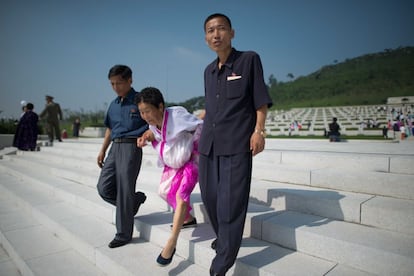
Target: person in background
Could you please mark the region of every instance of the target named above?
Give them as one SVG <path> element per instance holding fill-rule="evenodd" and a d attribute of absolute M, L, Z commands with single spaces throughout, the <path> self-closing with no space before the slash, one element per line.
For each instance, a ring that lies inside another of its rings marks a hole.
<path fill-rule="evenodd" d="M 27 103 L 24 101 L 20 102 L 25 104 L 22 106 L 22 114 L 21 112 L 20 118 L 24 115 L 27 110 Z"/>
<path fill-rule="evenodd" d="M 46 98 L 46 105 L 44 109 L 40 114 L 40 118 L 45 118 L 46 120 L 46 128 L 50 143 L 51 142 L 53 142 L 55 137 L 60 142 L 62 142 L 59 121 L 63 119 L 63 117 L 61 109 L 59 104 L 53 101 L 54 99 L 55 98 L 49 95 L 46 95 L 45 100 Z"/>
<path fill-rule="evenodd" d="M 340 138 L 340 131 L 339 133 L 340 127 L 338 123 L 337 124 L 337 119 L 335 116 L 332 121 L 329 125 L 329 131 L 328 135 L 331 142 L 338 142 Z"/>
<path fill-rule="evenodd" d="M 384 139 L 388 139 L 388 130 L 387 126 L 384 125 L 382 131 Z"/>
<path fill-rule="evenodd" d="M 33 110 L 35 106 L 31 103 L 27 103 L 24 110 L 26 110 L 20 119 L 17 126 L 15 136 L 14 134 L 13 146 L 18 148 L 20 150 L 28 151 L 32 151 L 36 150 L 37 145 L 38 127 L 38 116 Z"/>
<path fill-rule="evenodd" d="M 61 134 L 61 138 L 63 139 L 67 139 L 68 137 L 68 133 L 66 129 L 63 129 Z"/>
<path fill-rule="evenodd" d="M 400 133 L 400 140 L 404 140 L 406 138 L 406 134 L 405 132 L 406 130 L 404 121 L 402 121 L 399 129 Z"/>
<path fill-rule="evenodd" d="M 210 275 L 224 275 L 235 262 L 241 243 L 249 199 L 253 157 L 264 150 L 265 144 L 265 121 L 268 109 L 272 104 L 263 76 L 263 70 L 259 55 L 252 51 L 241 52 L 233 48 L 231 42 L 235 34 L 230 19 L 225 15 L 216 13 L 208 16 L 204 22 L 205 39 L 210 49 L 217 53 L 217 58 L 207 66 L 204 72 L 205 98 L 205 113 L 204 122 L 199 144 L 199 181 L 202 199 L 207 211 L 212 226 L 217 238 L 212 244 L 212 248 L 216 250 L 216 254 L 210 266 Z"/>
<path fill-rule="evenodd" d="M 138 93 L 132 87 L 132 71 L 128 66 L 122 65 L 115 65 L 109 70 L 108 77 L 111 85 L 117 96 L 109 105 L 104 121 L 106 129 L 102 146 L 97 158 L 97 164 L 102 169 L 97 184 L 97 189 L 100 196 L 106 201 L 116 207 L 116 228 L 117 232 L 114 238 L 108 245 L 111 249 L 125 245 L 131 241 L 133 232 L 134 220 L 134 216 L 138 212 L 140 205 L 144 203 L 146 199 L 145 193 L 140 192 L 136 192 L 136 182 L 141 167 L 142 157 L 142 149 L 137 146 L 137 138 L 141 136 L 149 127 L 141 117 L 134 101 L 135 97 Z M 108 154 L 105 153 L 112 142 L 112 145 Z"/>
<path fill-rule="evenodd" d="M 76 118 L 72 125 L 72 131 L 73 137 L 79 137 L 79 133 L 81 124 L 80 122 L 80 118 Z"/>
<path fill-rule="evenodd" d="M 164 248 L 157 259 L 157 263 L 162 266 L 170 264 L 174 255 L 178 238 L 181 228 L 195 227 L 197 224 L 196 218 L 191 215 L 190 196 L 194 188 L 198 181 L 198 143 L 203 121 L 191 114 L 184 108 L 180 106 L 168 107 L 167 109 L 162 94 L 157 88 L 151 87 L 146 87 L 136 97 L 136 101 L 142 118 L 149 124 L 149 130 L 137 140 L 137 145 L 141 147 L 145 146 L 147 141 L 151 142 L 154 148 L 159 155 L 159 165 L 164 166 L 159 191 L 160 195 L 174 210 L 172 229 L 171 235 Z"/>

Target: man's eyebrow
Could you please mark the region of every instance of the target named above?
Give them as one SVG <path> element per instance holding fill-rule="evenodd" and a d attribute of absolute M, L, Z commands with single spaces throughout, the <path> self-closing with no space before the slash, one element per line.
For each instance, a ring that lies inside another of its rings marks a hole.
<path fill-rule="evenodd" d="M 212 29 L 219 27 L 226 27 L 226 25 L 224 24 L 216 24 L 218 25 L 209 26 L 208 25 L 207 30 Z"/>

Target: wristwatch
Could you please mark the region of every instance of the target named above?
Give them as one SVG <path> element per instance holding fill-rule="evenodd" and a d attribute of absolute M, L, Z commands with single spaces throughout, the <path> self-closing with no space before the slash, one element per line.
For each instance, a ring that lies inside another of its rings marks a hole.
<path fill-rule="evenodd" d="M 258 133 L 259 134 L 263 137 L 265 138 L 267 135 L 265 129 L 260 130 L 262 129 L 255 129 L 254 133 Z"/>

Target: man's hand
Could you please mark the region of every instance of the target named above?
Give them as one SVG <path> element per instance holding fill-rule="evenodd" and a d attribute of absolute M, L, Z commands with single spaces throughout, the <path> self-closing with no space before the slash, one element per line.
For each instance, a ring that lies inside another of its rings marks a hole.
<path fill-rule="evenodd" d="M 97 163 L 99 168 L 102 168 L 104 164 L 105 152 L 103 152 L 101 151 L 98 156 L 97 159 Z"/>
<path fill-rule="evenodd" d="M 260 133 L 255 131 L 251 136 L 250 141 L 250 150 L 252 151 L 252 155 L 254 156 L 263 151 L 265 146 L 265 140 L 264 136 Z"/>

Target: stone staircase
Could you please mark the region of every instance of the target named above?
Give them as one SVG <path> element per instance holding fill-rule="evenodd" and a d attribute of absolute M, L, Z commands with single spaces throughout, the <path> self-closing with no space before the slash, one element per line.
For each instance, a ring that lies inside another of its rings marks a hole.
<path fill-rule="evenodd" d="M 356 141 L 344 143 L 331 143 L 319 140 L 284 140 L 268 139 L 265 151 L 254 158 L 254 165 L 250 204 L 245 229 L 245 236 L 236 263 L 228 274 L 233 275 L 414 275 L 414 148 L 411 141 L 397 143 Z M 147 199 L 135 219 L 134 239 L 129 245 L 111 250 L 106 246 L 115 234 L 115 227 L 112 223 L 114 209 L 100 198 L 95 189 L 99 171 L 95 161 L 102 139 L 69 140 L 49 146 L 42 146 L 39 152 L 16 152 L 9 148 L 4 149 L 0 165 L 0 242 L 6 253 L 0 255 L 0 275 L 4 271 L 18 271 L 24 275 L 206 275 L 215 252 L 209 247 L 215 237 L 205 214 L 198 187 L 193 191 L 192 200 L 195 215 L 199 223 L 198 228 L 182 230 L 172 265 L 160 268 L 155 261 L 169 235 L 172 211 L 156 193 L 162 169 L 156 167 L 157 156 L 151 148 L 144 148 L 143 164 L 137 183 L 137 189 L 146 193 Z M 16 270 L 9 268 L 14 263 Z"/>

